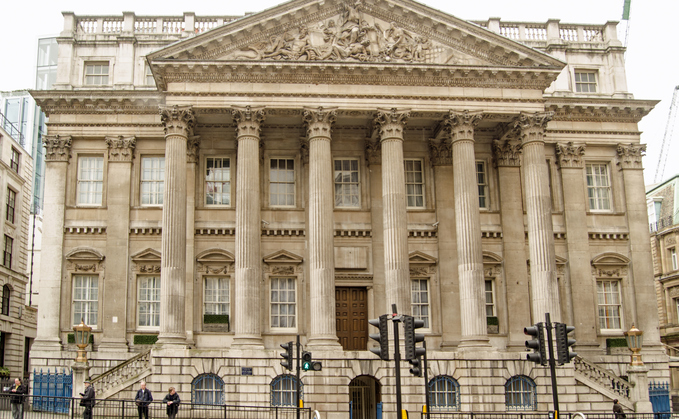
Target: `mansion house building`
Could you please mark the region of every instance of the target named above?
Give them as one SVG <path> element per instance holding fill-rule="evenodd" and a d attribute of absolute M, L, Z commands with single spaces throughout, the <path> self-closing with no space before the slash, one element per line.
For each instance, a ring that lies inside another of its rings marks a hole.
<path fill-rule="evenodd" d="M 549 369 L 526 360 L 524 327 L 550 319 L 574 326 L 578 358 L 557 368 L 563 411 L 609 411 L 615 397 L 628 410 L 647 411 L 646 380 L 668 381 L 668 361 L 660 342 L 641 158 L 645 150 L 637 124 L 658 102 L 636 99 L 627 90 L 623 46 L 616 34 L 616 22 L 595 25 L 463 20 L 410 0 L 292 0 L 262 12 L 243 16 L 135 16 L 79 16 L 66 11 L 60 36 L 57 77 L 52 89 L 31 92 L 49 119 L 45 145 L 46 166 L 43 243 L 37 337 L 31 351 L 32 369 L 71 367 L 76 352 L 70 336 L 81 319 L 94 330 L 87 353 L 97 397 L 130 398 L 142 378 L 155 393 L 174 385 L 183 400 L 216 404 L 293 405 L 292 389 L 302 385 L 304 404 L 330 418 L 366 418 L 396 410 L 394 365 L 371 354 L 368 320 L 397 309 L 424 321 L 432 411 L 551 411 Z M 280 365 L 281 344 L 297 339 L 324 368 L 302 373 L 300 380 Z M 404 408 L 419 412 L 425 402 L 423 379 L 409 375 L 403 362 Z M 644 332 L 643 367 L 629 367 L 629 350 L 618 346 L 633 324 Z"/>

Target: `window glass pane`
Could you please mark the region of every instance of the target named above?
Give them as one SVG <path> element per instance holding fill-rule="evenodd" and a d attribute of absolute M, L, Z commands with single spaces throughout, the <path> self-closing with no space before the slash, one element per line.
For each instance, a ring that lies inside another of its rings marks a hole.
<path fill-rule="evenodd" d="M 294 183 L 295 179 L 294 172 L 294 160 L 290 159 L 271 159 L 270 166 L 270 206 L 294 206 Z"/>
<path fill-rule="evenodd" d="M 404 160 L 405 167 L 406 193 L 407 207 L 420 208 L 424 207 L 424 197 L 423 178 L 421 160 Z"/>
<path fill-rule="evenodd" d="M 231 189 L 230 178 L 230 159 L 219 157 L 208 157 L 206 160 L 205 187 L 206 201 L 206 205 L 230 205 L 230 193 Z"/>
<path fill-rule="evenodd" d="M 98 276 L 94 275 L 77 275 L 73 277 L 74 284 L 73 287 L 73 324 L 79 324 L 81 320 L 90 326 L 96 326 L 98 322 Z"/>
<path fill-rule="evenodd" d="M 296 327 L 296 301 L 295 278 L 271 278 L 271 327 Z"/>
<path fill-rule="evenodd" d="M 162 205 L 163 201 L 164 181 L 164 165 L 165 167 L 164 157 L 142 157 L 141 184 L 141 201 L 142 205 Z"/>
<path fill-rule="evenodd" d="M 358 161 L 354 159 L 349 160 L 335 160 L 335 171 L 334 175 L 335 183 L 335 207 L 359 207 L 359 188 Z"/>
<path fill-rule="evenodd" d="M 139 280 L 138 305 L 138 326 L 159 327 L 160 299 L 160 277 L 140 277 Z"/>
<path fill-rule="evenodd" d="M 423 321 L 424 323 L 424 328 L 430 328 L 429 322 L 428 289 L 428 281 L 425 279 L 415 279 L 411 281 L 411 301 L 413 316 Z"/>

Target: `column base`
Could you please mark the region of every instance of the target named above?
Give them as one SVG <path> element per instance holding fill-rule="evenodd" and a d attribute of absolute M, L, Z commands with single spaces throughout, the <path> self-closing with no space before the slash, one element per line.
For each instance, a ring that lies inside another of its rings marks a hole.
<path fill-rule="evenodd" d="M 458 347 L 458 351 L 466 352 L 477 351 L 481 351 L 486 352 L 494 349 L 490 344 L 488 336 L 476 336 L 474 337 L 470 337 L 462 338 Z"/>
<path fill-rule="evenodd" d="M 339 339 L 335 336 L 328 336 L 322 337 L 312 337 L 308 339 L 307 346 L 313 348 L 317 350 L 325 350 L 332 351 L 343 350 L 341 345 L 339 343 Z"/>
<path fill-rule="evenodd" d="M 101 342 L 98 347 L 98 352 L 128 352 L 128 345 L 126 339 L 113 339 L 109 338 L 109 339 L 104 338 Z"/>
<path fill-rule="evenodd" d="M 182 334 L 170 334 L 172 333 L 165 334 L 161 333 L 158 338 L 156 345 L 169 348 L 178 349 L 187 348 L 186 336 Z"/>
<path fill-rule="evenodd" d="M 257 335 L 239 335 L 234 337 L 231 347 L 235 349 L 264 349 L 264 345 L 261 336 Z"/>
<path fill-rule="evenodd" d="M 51 338 L 45 339 L 37 338 L 34 342 L 31 347 L 31 352 L 43 351 L 46 352 L 60 352 L 62 349 L 62 344 L 60 340 L 56 338 Z"/>

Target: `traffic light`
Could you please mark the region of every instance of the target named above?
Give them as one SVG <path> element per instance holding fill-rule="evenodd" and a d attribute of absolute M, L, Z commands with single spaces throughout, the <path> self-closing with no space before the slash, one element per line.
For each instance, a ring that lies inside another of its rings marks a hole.
<path fill-rule="evenodd" d="M 302 351 L 302 369 L 305 371 L 320 371 L 322 368 L 322 363 L 317 361 L 312 361 L 312 353 L 307 351 Z"/>
<path fill-rule="evenodd" d="M 413 359 L 409 359 L 408 361 L 412 366 L 409 371 L 411 374 L 417 377 L 422 377 L 421 358 L 422 357 L 418 356 L 417 357 Z"/>
<path fill-rule="evenodd" d="M 389 361 L 389 347 L 388 324 L 388 314 L 383 314 L 377 319 L 373 319 L 369 320 L 369 324 L 378 328 L 379 329 L 379 333 L 369 335 L 370 338 L 379 342 L 380 346 L 379 348 L 370 348 L 370 351 L 374 353 L 379 356 L 382 360 Z"/>
<path fill-rule="evenodd" d="M 405 315 L 403 318 L 405 332 L 404 336 L 405 340 L 405 358 L 409 360 L 414 360 L 425 353 L 425 349 L 421 347 L 416 347 L 416 343 L 424 341 L 424 334 L 415 333 L 415 329 L 422 328 L 424 325 L 424 320 L 416 319 L 414 317 Z"/>
<path fill-rule="evenodd" d="M 570 347 L 576 343 L 576 340 L 568 338 L 569 333 L 576 329 L 572 326 L 568 326 L 563 323 L 555 323 L 555 330 L 557 346 L 557 362 L 561 365 L 568 363 L 578 354 L 570 351 Z"/>
<path fill-rule="evenodd" d="M 279 345 L 286 351 L 279 355 L 284 359 L 279 363 L 288 370 L 293 370 L 293 342 L 291 341 L 284 344 Z"/>
<path fill-rule="evenodd" d="M 548 359 L 545 350 L 544 328 L 542 323 L 537 323 L 533 326 L 524 328 L 524 332 L 525 334 L 533 337 L 533 339 L 525 341 L 526 348 L 533 349 L 533 353 L 527 354 L 526 359 L 540 365 L 547 365 Z"/>

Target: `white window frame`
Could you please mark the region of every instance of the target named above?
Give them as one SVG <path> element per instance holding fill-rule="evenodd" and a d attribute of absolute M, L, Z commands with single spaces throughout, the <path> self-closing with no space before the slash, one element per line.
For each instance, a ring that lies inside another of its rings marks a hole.
<path fill-rule="evenodd" d="M 598 78 L 598 73 L 596 70 L 582 69 L 574 69 L 574 84 L 576 93 L 599 93 Z M 586 90 L 582 90 L 583 86 L 588 88 Z M 586 75 L 586 80 L 581 79 Z"/>
<path fill-rule="evenodd" d="M 137 276 L 137 326 L 139 330 L 158 330 L 160 322 L 160 299 L 161 286 L 160 282 L 161 278 L 159 273 L 156 275 L 144 275 Z M 142 324 L 142 307 L 143 305 L 148 307 L 148 312 L 143 314 L 146 316 L 152 316 L 157 317 L 157 324 Z M 147 297 L 143 299 L 142 290 L 142 285 L 152 293 L 157 293 L 157 299 L 153 299 L 154 294 L 151 294 L 149 299 L 147 292 Z M 147 281 L 151 280 L 156 279 L 156 286 L 152 287 L 145 286 Z"/>
<path fill-rule="evenodd" d="M 476 179 L 478 188 L 479 198 L 479 209 L 488 209 L 490 204 L 489 199 L 489 194 L 487 166 L 485 160 L 476 160 L 475 165 Z M 479 170 L 480 165 L 482 169 L 480 172 Z"/>
<path fill-rule="evenodd" d="M 359 158 L 346 157 L 348 158 L 333 158 L 333 173 L 334 195 L 334 208 L 355 209 L 361 208 L 361 170 Z M 344 169 L 344 162 L 356 162 L 356 181 L 345 182 L 343 177 L 341 182 L 337 181 L 338 172 L 335 168 L 337 167 L 337 162 L 341 162 L 342 168 L 338 171 L 342 173 L 342 176 L 347 176 L 343 173 L 348 172 L 350 177 L 354 170 L 350 167 L 348 171 Z M 351 189 L 352 184 L 356 189 L 356 203 L 345 204 L 341 198 L 339 203 L 338 201 L 338 197 L 347 197 L 351 198 L 355 194 L 345 194 L 342 192 L 339 196 L 337 193 L 339 185 L 343 190 L 345 185 Z"/>
<path fill-rule="evenodd" d="M 165 157 L 157 156 L 146 156 L 141 158 L 140 179 L 140 206 L 153 207 L 163 206 L 163 202 L 165 165 Z M 151 166 L 150 170 L 152 175 L 150 178 L 145 178 L 145 162 L 151 162 Z M 144 196 L 148 196 L 148 203 L 144 202 Z M 145 185 L 149 185 L 149 190 L 145 192 Z"/>
<path fill-rule="evenodd" d="M 600 330 L 620 330 L 624 329 L 622 299 L 622 281 L 618 279 L 597 279 L 597 319 Z M 614 284 L 616 289 L 608 289 L 608 286 L 613 286 Z M 610 324 L 615 322 L 616 314 L 618 325 Z M 617 298 L 617 302 L 613 300 Z"/>
<path fill-rule="evenodd" d="M 203 277 L 203 288 L 204 292 L 203 307 L 203 315 L 207 314 L 222 315 L 226 314 L 230 316 L 230 278 L 227 276 L 207 275 Z M 209 287 L 207 283 L 216 281 L 218 287 Z M 220 306 L 225 306 L 224 310 L 214 309 L 208 309 L 213 306 L 217 308 Z M 219 285 L 225 285 L 225 289 L 221 289 Z"/>
<path fill-rule="evenodd" d="M 494 279 L 484 279 L 484 289 L 486 313 L 486 317 L 497 317 L 497 309 L 495 291 L 495 283 Z M 488 290 L 488 284 L 490 284 L 490 290 Z M 490 308 L 490 314 L 488 313 Z"/>
<path fill-rule="evenodd" d="M 87 86 L 105 86 L 110 84 L 110 72 L 111 66 L 109 61 L 87 61 L 84 63 L 83 84 Z M 104 67 L 106 71 L 104 72 Z"/>
<path fill-rule="evenodd" d="M 299 310 L 298 303 L 297 280 L 297 276 L 271 276 L 269 279 L 270 299 L 269 304 L 270 318 L 270 326 L 272 330 L 296 330 L 298 322 L 298 314 Z M 293 291 L 294 300 L 293 302 L 280 300 L 280 286 L 274 287 L 275 283 L 279 285 L 281 280 L 292 281 L 292 290 L 288 288 L 284 289 L 287 292 Z M 294 315 L 282 314 L 279 305 L 284 305 L 287 307 L 294 307 Z M 281 327 L 281 316 L 285 316 L 286 320 L 286 325 Z M 291 327 L 288 323 L 290 317 L 294 323 Z"/>
<path fill-rule="evenodd" d="M 155 86 L 155 80 L 152 72 L 150 67 L 148 63 L 145 63 L 144 66 L 145 70 L 144 79 L 144 84 L 147 86 Z"/>
<path fill-rule="evenodd" d="M 404 170 L 406 186 L 406 204 L 408 209 L 422 209 L 426 207 L 426 201 L 425 197 L 426 193 L 425 186 L 425 182 L 424 163 L 422 159 L 404 159 Z M 416 164 L 419 164 L 419 170 L 414 169 Z M 416 202 L 419 197 L 422 202 Z M 418 186 L 420 190 L 418 194 L 417 190 Z M 419 182 L 417 177 L 419 173 Z"/>
<path fill-rule="evenodd" d="M 610 170 L 608 163 L 587 163 L 585 172 L 586 180 L 587 199 L 589 211 L 596 212 L 610 212 L 613 206 L 612 199 L 612 192 Z M 605 169 L 605 178 L 601 172 L 601 168 Z M 601 179 L 605 179 L 607 184 L 600 183 Z M 595 174 L 595 168 L 600 169 Z M 607 207 L 603 204 L 606 202 L 608 203 Z"/>
<path fill-rule="evenodd" d="M 269 159 L 269 205 L 272 207 L 284 207 L 291 208 L 296 206 L 296 163 L 294 158 L 280 157 L 273 157 Z M 278 185 L 284 186 L 284 188 L 292 186 L 292 194 L 284 193 L 274 192 Z M 287 202 L 283 204 L 280 203 L 280 198 L 284 197 L 286 198 L 292 195 L 292 203 Z M 280 162 L 285 162 L 287 168 L 281 169 L 280 167 Z M 278 179 L 281 172 L 286 174 L 285 179 Z M 291 171 L 287 166 L 291 162 L 293 167 Z M 292 181 L 288 178 L 290 170 L 292 173 Z M 276 168 L 271 167 L 275 161 L 276 163 Z M 274 195 L 277 196 L 275 200 L 273 199 Z"/>
<path fill-rule="evenodd" d="M 89 326 L 96 328 L 98 324 L 98 310 L 99 286 L 98 288 L 99 275 L 91 275 L 75 274 L 72 276 L 73 292 L 73 325 L 79 325 L 82 319 Z"/>
<path fill-rule="evenodd" d="M 431 330 L 431 322 L 432 318 L 431 313 L 431 300 L 430 283 L 429 278 L 411 278 L 411 302 L 413 317 L 424 321 L 423 329 Z M 424 282 L 426 289 L 422 290 L 421 286 Z M 423 303 L 423 296 L 427 298 Z M 422 311 L 426 311 L 425 315 Z"/>
<path fill-rule="evenodd" d="M 205 193 L 205 205 L 211 207 L 231 207 L 232 202 L 231 197 L 231 158 L 224 156 L 206 156 L 205 161 L 204 179 Z M 215 199 L 213 197 L 213 203 L 208 203 L 208 196 L 220 194 L 222 203 L 214 203 Z M 207 191 L 218 185 L 221 185 L 221 192 L 211 194 Z M 222 174 L 218 180 L 216 174 L 218 173 L 215 169 L 222 169 L 218 172 L 226 173 L 226 176 Z M 212 159 L 213 167 L 211 168 L 208 167 L 208 162 Z M 222 167 L 214 167 L 215 162 L 219 162 Z M 229 167 L 223 167 L 226 162 Z M 212 175 L 208 170 L 213 169 Z M 227 203 L 224 203 L 224 198 L 226 198 Z M 214 187 L 210 185 L 214 183 Z M 226 180 L 222 179 L 226 177 Z"/>
<path fill-rule="evenodd" d="M 103 201 L 104 161 L 103 156 L 80 156 L 78 159 L 77 178 L 76 201 L 78 206 L 101 206 Z"/>
<path fill-rule="evenodd" d="M 679 263 L 676 250 L 676 247 L 673 247 L 669 249 L 669 253 L 671 266 L 672 271 L 674 271 L 679 270 Z"/>

